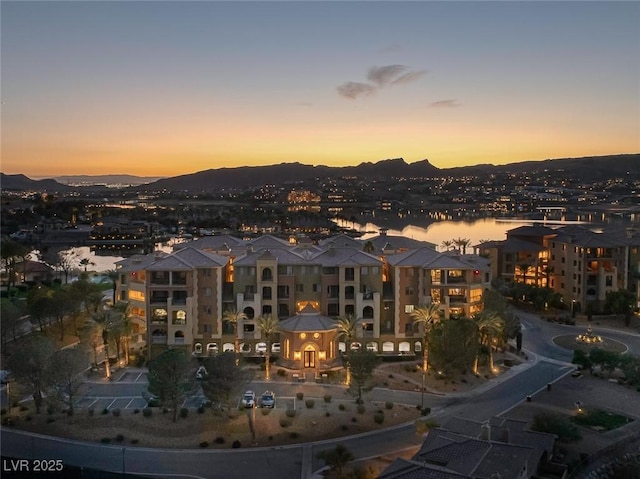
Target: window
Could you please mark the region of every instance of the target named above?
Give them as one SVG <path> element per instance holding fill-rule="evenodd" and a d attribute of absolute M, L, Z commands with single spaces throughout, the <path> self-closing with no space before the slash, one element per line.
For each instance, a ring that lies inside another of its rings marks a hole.
<path fill-rule="evenodd" d="M 441 270 L 431 270 L 431 281 L 433 284 L 437 284 L 441 283 L 441 277 L 442 273 Z"/>
<path fill-rule="evenodd" d="M 187 281 L 187 272 L 185 271 L 178 271 L 172 273 L 172 284 L 184 285 Z"/>
<path fill-rule="evenodd" d="M 613 278 L 611 275 L 607 275 L 606 277 L 605 275 L 605 286 L 610 287 L 613 285 Z"/>
<path fill-rule="evenodd" d="M 378 275 L 379 273 L 379 267 L 377 266 L 373 266 L 375 267 L 371 267 L 371 274 L 374 275 Z"/>
<path fill-rule="evenodd" d="M 212 314 L 212 310 L 211 306 L 207 305 L 203 306 L 203 312 L 208 315 Z"/>
<path fill-rule="evenodd" d="M 300 283 L 295 284 L 296 292 L 304 292 L 304 284 Z"/>
<path fill-rule="evenodd" d="M 210 287 L 206 287 L 205 289 L 204 287 L 204 296 L 209 297 L 210 297 L 212 293 L 212 289 Z"/>
<path fill-rule="evenodd" d="M 319 292 L 320 290 L 320 285 L 315 283 L 312 286 L 312 291 L 315 292 Z"/>
<path fill-rule="evenodd" d="M 168 313 L 166 309 L 162 308 L 155 308 L 152 310 L 152 314 L 151 321 L 154 322 L 165 322 L 167 321 Z"/>
<path fill-rule="evenodd" d="M 431 289 L 430 291 L 431 301 L 436 304 L 440 304 L 442 301 L 442 297 L 441 290 L 439 289 Z"/>
<path fill-rule="evenodd" d="M 272 312 L 272 306 L 270 305 L 263 305 L 262 308 L 262 314 L 265 315 L 270 315 Z"/>
<path fill-rule="evenodd" d="M 255 286 L 253 285 L 245 285 L 245 294 L 255 294 Z"/>
<path fill-rule="evenodd" d="M 270 268 L 264 268 L 262 271 L 262 281 L 271 281 L 273 280 L 273 276 L 272 271 Z"/>
<path fill-rule="evenodd" d="M 244 312 L 248 319 L 253 319 L 255 315 L 254 310 L 252 307 L 246 307 L 243 312 Z"/>
<path fill-rule="evenodd" d="M 130 291 L 129 292 L 129 299 L 134 300 L 140 301 L 144 301 L 145 300 L 145 296 L 143 292 L 132 290 Z"/>
<path fill-rule="evenodd" d="M 470 299 L 471 302 L 477 302 L 482 301 L 482 289 L 477 288 L 479 289 L 473 289 L 471 290 Z"/>
<path fill-rule="evenodd" d="M 345 281 L 354 281 L 355 277 L 355 273 L 354 268 L 350 267 L 346 268 L 345 269 Z"/>
<path fill-rule="evenodd" d="M 405 305 L 405 313 L 412 313 L 414 310 L 414 305 Z"/>
<path fill-rule="evenodd" d="M 346 286 L 345 289 L 345 299 L 354 299 L 355 295 L 355 288 L 352 286 Z"/>
<path fill-rule="evenodd" d="M 345 305 L 345 314 L 348 315 L 355 315 L 355 305 L 351 304 L 352 305 Z"/>
<path fill-rule="evenodd" d="M 339 295 L 339 286 L 337 285 L 329 285 L 327 288 L 327 294 L 329 298 L 337 298 Z"/>
<path fill-rule="evenodd" d="M 290 316 L 289 309 L 289 305 L 287 304 L 279 304 L 278 307 L 278 316 L 286 318 Z"/>
<path fill-rule="evenodd" d="M 178 310 L 173 312 L 172 317 L 172 324 L 186 324 L 186 311 L 182 310 Z"/>
<path fill-rule="evenodd" d="M 374 311 L 372 307 L 370 306 L 368 306 L 363 309 L 362 317 L 368 319 L 372 319 L 374 315 Z M 371 325 L 371 330 L 373 329 L 373 325 Z"/>
<path fill-rule="evenodd" d="M 414 288 L 411 286 L 407 286 L 405 289 L 405 294 L 408 295 L 413 295 L 414 293 Z"/>
<path fill-rule="evenodd" d="M 405 333 L 412 333 L 413 331 L 413 323 L 405 323 Z"/>
<path fill-rule="evenodd" d="M 272 291 L 271 287 L 263 287 L 262 290 L 262 297 L 264 300 L 268 300 L 272 299 Z"/>
<path fill-rule="evenodd" d="M 368 267 L 362 267 L 361 270 L 361 275 L 368 275 L 368 271 L 369 271 Z"/>
<path fill-rule="evenodd" d="M 286 285 L 278 285 L 277 290 L 278 298 L 285 298 L 283 299 L 289 298 L 289 287 Z"/>
<path fill-rule="evenodd" d="M 207 277 L 211 277 L 212 273 L 211 269 L 204 269 L 203 271 L 202 269 L 203 276 Z"/>
<path fill-rule="evenodd" d="M 253 324 L 244 324 L 243 327 L 243 331 L 248 333 L 250 332 L 254 332 L 255 330 L 255 325 Z"/>
<path fill-rule="evenodd" d="M 327 305 L 327 314 L 332 317 L 339 316 L 339 305 L 336 303 L 331 303 Z"/>
<path fill-rule="evenodd" d="M 211 333 L 211 326 L 212 325 L 204 323 L 206 324 L 203 324 L 203 333 L 207 334 Z"/>

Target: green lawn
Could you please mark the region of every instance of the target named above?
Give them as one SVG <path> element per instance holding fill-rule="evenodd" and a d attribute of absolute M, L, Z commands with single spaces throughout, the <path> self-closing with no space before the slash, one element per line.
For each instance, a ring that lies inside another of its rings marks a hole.
<path fill-rule="evenodd" d="M 600 409 L 594 409 L 592 410 L 587 410 L 572 417 L 573 422 L 581 426 L 595 428 L 608 431 L 618 428 L 634 420 L 618 414 L 617 414 L 604 411 Z"/>

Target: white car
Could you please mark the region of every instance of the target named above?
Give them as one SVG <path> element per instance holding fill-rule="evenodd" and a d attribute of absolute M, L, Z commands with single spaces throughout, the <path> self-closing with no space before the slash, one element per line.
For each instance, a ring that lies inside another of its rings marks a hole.
<path fill-rule="evenodd" d="M 242 398 L 241 403 L 245 408 L 251 408 L 255 407 L 256 403 L 256 396 L 254 392 L 249 390 L 245 392 Z"/>
<path fill-rule="evenodd" d="M 271 351 L 274 353 L 280 353 L 281 351 L 281 347 L 280 343 L 273 343 L 271 346 Z"/>

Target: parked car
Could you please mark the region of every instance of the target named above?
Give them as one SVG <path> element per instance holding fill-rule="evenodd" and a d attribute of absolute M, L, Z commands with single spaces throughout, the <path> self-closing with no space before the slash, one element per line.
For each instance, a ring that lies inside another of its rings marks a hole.
<path fill-rule="evenodd" d="M 208 373 L 205 367 L 203 366 L 199 366 L 196 371 L 196 379 L 198 379 L 200 380 L 205 378 L 208 374 Z"/>
<path fill-rule="evenodd" d="M 0 370 L 0 382 L 3 384 L 7 384 L 10 380 L 11 379 L 10 376 L 11 375 L 10 371 L 6 370 Z"/>
<path fill-rule="evenodd" d="M 274 353 L 280 353 L 281 351 L 281 347 L 280 343 L 273 343 L 271 346 L 271 351 Z"/>
<path fill-rule="evenodd" d="M 271 391 L 265 391 L 262 395 L 261 397 L 260 406 L 264 408 L 274 408 L 275 406 L 275 393 Z"/>
<path fill-rule="evenodd" d="M 254 392 L 249 390 L 245 392 L 242 398 L 241 403 L 245 408 L 252 408 L 256 406 L 256 396 Z"/>
<path fill-rule="evenodd" d="M 160 399 L 156 396 L 152 394 L 147 391 L 143 391 L 142 394 L 143 400 L 144 398 L 147 403 L 147 407 L 158 407 L 162 404 L 160 404 Z"/>

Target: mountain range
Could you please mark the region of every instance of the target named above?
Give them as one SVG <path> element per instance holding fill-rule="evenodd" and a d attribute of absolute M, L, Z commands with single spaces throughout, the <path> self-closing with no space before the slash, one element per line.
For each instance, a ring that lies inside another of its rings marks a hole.
<path fill-rule="evenodd" d="M 73 178 L 76 185 L 80 182 L 98 184 L 123 184 L 140 191 L 163 190 L 199 192 L 218 190 L 222 188 L 243 188 L 259 186 L 267 184 L 282 185 L 318 179 L 334 178 L 375 179 L 447 177 L 458 178 L 469 176 L 486 177 L 505 173 L 538 175 L 543 174 L 553 174 L 554 178 L 565 177 L 586 183 L 622 177 L 628 177 L 640 180 L 640 153 L 630 154 L 539 160 L 497 165 L 487 164 L 441 169 L 434 166 L 427 160 L 410 163 L 401 158 L 362 163 L 356 166 L 335 167 L 306 165 L 298 162 L 263 166 L 249 166 L 212 169 L 168 178 L 146 177 L 137 177 L 129 175 L 115 175 L 64 177 L 49 179 L 34 180 L 22 175 L 7 175 L 0 172 L 0 185 L 6 190 L 68 191 L 75 188 L 66 184 Z"/>

